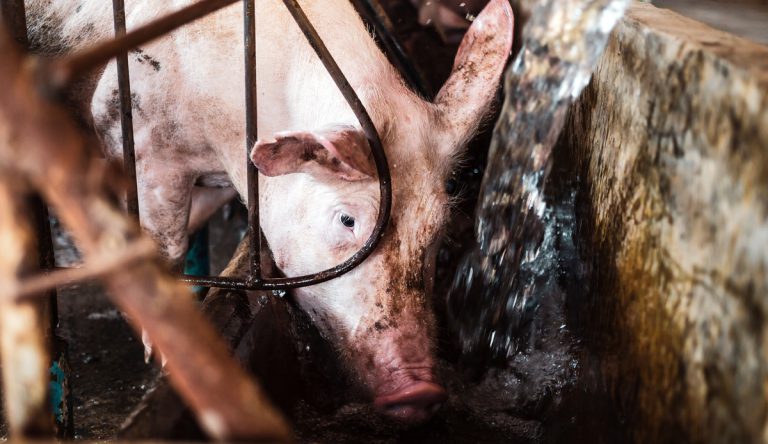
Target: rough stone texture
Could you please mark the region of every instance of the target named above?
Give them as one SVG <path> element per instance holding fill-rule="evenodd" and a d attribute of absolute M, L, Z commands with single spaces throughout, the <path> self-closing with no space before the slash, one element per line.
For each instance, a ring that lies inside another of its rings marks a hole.
<path fill-rule="evenodd" d="M 571 301 L 575 320 L 582 330 L 586 346 L 599 358 L 601 374 L 596 378 L 605 384 L 635 442 L 768 442 L 768 134 L 768 49 L 647 4 L 636 3 L 615 31 L 592 82 L 572 111 L 556 155 L 570 158 L 583 181 L 583 201 L 586 209 L 582 229 L 592 249 L 592 286 L 580 301 Z"/>
<path fill-rule="evenodd" d="M 653 4 L 659 7 L 667 8 L 714 27 L 740 36 L 762 44 L 768 44 L 768 1 L 762 0 L 653 0 Z"/>

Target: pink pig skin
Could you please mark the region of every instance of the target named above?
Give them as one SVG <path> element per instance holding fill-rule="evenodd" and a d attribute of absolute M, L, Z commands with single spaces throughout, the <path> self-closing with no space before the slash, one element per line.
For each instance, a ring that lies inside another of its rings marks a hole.
<path fill-rule="evenodd" d="M 299 2 L 370 113 L 381 136 L 392 173 L 393 195 L 392 218 L 379 248 L 363 264 L 341 278 L 293 292 L 296 300 L 340 353 L 352 379 L 369 393 L 376 408 L 396 421 L 411 423 L 425 421 L 447 397 L 434 372 L 434 323 L 430 296 L 434 251 L 449 215 L 449 200 L 443 188 L 444 181 L 491 106 L 512 45 L 513 17 L 507 0 L 492 0 L 474 21 L 463 40 L 451 76 L 432 103 L 411 92 L 378 48 L 349 2 L 342 0 L 303 0 Z M 336 265 L 356 253 L 372 231 L 378 209 L 378 186 L 367 145 L 354 116 L 280 0 L 257 0 L 258 141 L 250 154 L 260 170 L 261 224 L 277 265 L 289 276 L 313 273 Z M 245 200 L 244 98 L 242 5 L 233 5 L 129 54 L 142 223 L 172 262 L 185 254 L 189 226 L 199 226 L 208 214 L 236 191 Z M 103 0 L 27 0 L 33 42 L 42 51 L 75 50 L 112 34 L 111 4 Z M 109 157 L 122 158 L 115 63 L 111 63 L 80 86 L 80 96 Z M 128 29 L 189 4 L 191 0 L 126 0 Z"/>

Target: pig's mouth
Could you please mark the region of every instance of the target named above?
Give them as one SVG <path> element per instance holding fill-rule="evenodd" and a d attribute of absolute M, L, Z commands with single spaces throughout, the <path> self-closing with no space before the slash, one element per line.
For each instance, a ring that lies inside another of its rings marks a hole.
<path fill-rule="evenodd" d="M 374 405 L 379 412 L 388 417 L 402 423 L 416 424 L 424 422 L 433 416 L 447 398 L 447 393 L 442 387 L 434 383 L 425 381 L 416 381 L 388 395 L 377 396 L 374 401 Z"/>

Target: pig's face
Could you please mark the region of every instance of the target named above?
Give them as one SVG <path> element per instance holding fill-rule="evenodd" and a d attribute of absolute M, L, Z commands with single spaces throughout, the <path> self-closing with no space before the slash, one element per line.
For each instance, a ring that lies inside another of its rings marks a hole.
<path fill-rule="evenodd" d="M 447 395 L 434 376 L 434 323 L 430 296 L 434 247 L 450 211 L 443 185 L 465 141 L 473 134 L 492 102 L 512 41 L 512 13 L 506 0 L 493 0 L 473 25 L 461 45 L 453 73 L 433 103 L 424 102 L 406 91 L 389 98 L 390 112 L 374 111 L 387 117 L 376 122 L 389 160 L 393 190 L 392 217 L 379 247 L 363 264 L 341 277 L 322 284 L 296 290 L 296 300 L 344 357 L 354 378 L 373 395 L 375 405 L 386 415 L 412 423 L 427 419 Z M 274 140 L 257 142 L 251 156 L 261 173 L 269 177 L 269 187 L 280 192 L 271 194 L 270 203 L 261 210 L 262 225 L 279 268 L 289 276 L 313 273 L 339 264 L 359 250 L 371 234 L 378 214 L 379 187 L 368 145 L 362 132 L 350 126 L 338 126 L 311 131 L 276 134 Z"/>

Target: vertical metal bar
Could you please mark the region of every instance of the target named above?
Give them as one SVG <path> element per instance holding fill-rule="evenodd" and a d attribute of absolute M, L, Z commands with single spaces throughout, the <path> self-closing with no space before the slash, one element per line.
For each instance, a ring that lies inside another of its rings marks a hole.
<path fill-rule="evenodd" d="M 132 103 L 127 50 L 116 57 L 118 80 L 123 148 L 124 170 L 129 179 L 127 190 L 127 212 L 138 221 L 139 219 L 139 209 L 136 177 L 135 150 L 132 111 Z M 120 37 L 126 35 L 126 21 L 124 0 L 113 0 L 113 13 L 115 36 Z"/>
<path fill-rule="evenodd" d="M 20 277 L 38 268 L 34 235 L 28 222 L 30 218 L 29 209 L 11 178 L 3 177 L 0 181 L 0 243 L 2 247 L 0 254 L 0 306 L 0 360 L 2 364 L 3 393 L 6 407 L 6 418 L 13 438 L 51 436 L 52 422 L 48 406 L 48 387 L 50 359 L 48 353 L 48 342 L 44 335 L 49 324 L 45 305 L 37 301 L 16 301 L 14 289 Z"/>
<path fill-rule="evenodd" d="M 47 436 L 51 434 L 53 422 L 48 403 L 48 368 L 50 361 L 49 352 L 54 342 L 55 330 L 58 324 L 57 292 L 55 288 L 46 292 L 46 297 L 36 301 L 16 302 L 8 299 L 9 295 L 0 295 L 0 318 L 2 342 L 2 357 L 8 420 L 13 434 L 17 436 Z M 1 273 L 7 273 L 4 280 L 14 279 L 13 272 L 35 272 L 39 270 L 52 270 L 55 266 L 53 244 L 47 206 L 38 194 L 30 194 L 21 202 L 20 197 L 6 195 L 7 205 L 17 205 L 15 212 L 17 233 L 11 235 L 23 235 L 17 241 L 25 256 L 18 264 L 20 268 L 16 270 L 8 268 L 9 263 Z M 14 40 L 25 49 L 29 44 L 24 0 L 6 0 L 0 3 L 0 20 L 5 22 Z M 35 231 L 28 233 L 29 238 L 23 239 L 24 231 L 31 228 Z M 3 242 L 4 248 L 13 248 L 7 242 Z M 13 192 L 12 188 L 6 187 L 3 192 Z M 6 228 L 10 228 L 14 224 L 9 221 Z"/>
<path fill-rule="evenodd" d="M 24 0 L 3 0 L 0 4 L 0 15 L 2 19 L 10 29 L 12 35 L 15 41 L 24 47 L 28 46 L 28 40 Z"/>
<path fill-rule="evenodd" d="M 28 203 L 33 212 L 33 220 L 38 238 L 38 247 L 40 268 L 44 270 L 51 270 L 55 267 L 53 246 L 49 219 L 48 208 L 40 197 L 35 195 L 31 197 Z M 28 47 L 28 38 L 25 7 L 24 0 L 4 0 L 0 5 L 0 19 L 4 21 L 9 28 L 14 39 L 23 47 Z M 48 308 L 50 318 L 49 333 L 52 338 L 52 331 L 58 323 L 58 311 L 56 293 L 56 289 L 49 291 Z"/>
<path fill-rule="evenodd" d="M 256 58 L 256 38 L 255 5 L 254 0 L 244 0 L 245 86 L 246 116 L 246 153 L 245 160 L 247 164 L 248 214 L 249 236 L 249 260 L 250 270 L 249 283 L 253 284 L 261 280 L 261 268 L 260 264 L 261 244 L 259 213 L 258 171 L 250 159 L 249 153 L 258 137 L 257 131 Z"/>
<path fill-rule="evenodd" d="M 37 243 L 39 264 L 40 270 L 53 270 L 55 267 L 55 262 L 49 214 L 47 206 L 43 200 L 38 194 L 35 194 L 28 199 L 28 205 L 30 206 L 34 225 L 37 236 Z M 55 288 L 48 291 L 47 304 L 47 310 L 50 317 L 48 336 L 51 339 L 54 335 L 54 331 L 58 324 L 58 314 L 57 291 Z"/>

